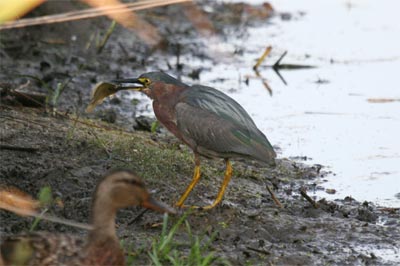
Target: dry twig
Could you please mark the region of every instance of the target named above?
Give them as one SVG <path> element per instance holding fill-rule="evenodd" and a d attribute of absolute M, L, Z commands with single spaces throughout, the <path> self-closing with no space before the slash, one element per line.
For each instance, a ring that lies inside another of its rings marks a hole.
<path fill-rule="evenodd" d="M 22 216 L 30 216 L 49 221 L 63 224 L 83 229 L 90 230 L 94 228 L 90 225 L 76 222 L 52 216 L 38 213 L 37 209 L 39 208 L 40 203 L 29 195 L 13 187 L 0 187 L 0 209 L 6 210 Z"/>
<path fill-rule="evenodd" d="M 271 196 L 271 197 L 276 205 L 277 206 L 280 208 L 283 208 L 282 204 L 280 202 L 275 195 L 271 189 L 267 184 L 266 187 Z"/>
<path fill-rule="evenodd" d="M 15 146 L 13 145 L 0 144 L 0 150 L 4 150 L 2 149 L 9 150 L 21 151 L 30 152 L 34 152 L 38 151 L 38 148 L 30 147 Z"/>
<path fill-rule="evenodd" d="M 261 57 L 258 59 L 256 63 L 253 67 L 253 68 L 256 72 L 257 69 L 262 63 L 265 59 L 270 53 L 272 49 L 271 45 L 270 47 L 269 45 L 265 50 Z"/>
<path fill-rule="evenodd" d="M 317 209 L 318 207 L 319 209 L 319 205 L 306 193 L 306 190 L 303 186 L 301 189 L 300 187 L 300 192 L 301 196 L 305 198 L 309 203 L 311 203 L 312 206 Z"/>

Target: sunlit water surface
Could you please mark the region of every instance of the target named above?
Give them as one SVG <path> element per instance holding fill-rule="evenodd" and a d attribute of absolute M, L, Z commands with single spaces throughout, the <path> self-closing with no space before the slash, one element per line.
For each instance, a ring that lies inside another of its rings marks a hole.
<path fill-rule="evenodd" d="M 223 43 L 209 42 L 210 50 L 221 56 L 221 63 L 215 64 L 205 61 L 197 62 L 188 57 L 181 60 L 187 64 L 208 69 L 200 73 L 200 83 L 217 87 L 238 101 L 249 113 L 274 146 L 280 147 L 278 157 L 288 157 L 307 156 L 306 163 L 323 165 L 334 174 L 328 175 L 323 187 L 336 190 L 336 194 L 329 194 L 324 191 L 316 192 L 318 196 L 332 199 L 350 196 L 360 201 L 368 200 L 383 206 L 400 207 L 400 87 L 399 83 L 400 69 L 400 1 L 394 0 L 375 1 L 371 0 L 347 1 L 340 0 L 320 1 L 304 0 L 300 1 L 272 0 L 272 4 L 278 13 L 287 12 L 293 16 L 287 21 L 279 15 L 261 25 L 249 29 L 249 36 L 245 38 L 232 38 Z M 310 69 L 280 71 L 288 85 L 283 83 L 271 68 L 261 67 L 260 72 L 274 92 L 271 97 L 259 78 L 255 78 L 252 66 L 268 45 L 273 47 L 272 53 L 263 65 L 273 64 L 285 50 L 289 52 L 281 63 L 309 65 L 316 66 Z M 232 55 L 235 48 L 245 49 L 242 55 Z M 250 75 L 248 87 L 243 81 Z M 378 99 L 395 100 L 391 102 L 382 102 Z M 248 1 L 256 4 L 263 1 Z M 370 103 L 369 98 L 379 103 Z M 221 77 L 225 80 L 216 83 Z"/>

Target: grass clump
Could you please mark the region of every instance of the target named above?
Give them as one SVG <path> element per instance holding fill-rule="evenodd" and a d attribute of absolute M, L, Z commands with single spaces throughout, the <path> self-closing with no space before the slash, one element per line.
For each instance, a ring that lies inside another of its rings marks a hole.
<path fill-rule="evenodd" d="M 151 250 L 148 254 L 150 258 L 151 265 L 160 266 L 168 265 L 179 266 L 197 266 L 220 265 L 230 265 L 229 262 L 217 256 L 211 249 L 211 244 L 214 238 L 214 234 L 208 241 L 204 242 L 202 238 L 193 234 L 188 221 L 186 220 L 188 213 L 185 213 L 168 231 L 168 215 L 164 215 L 164 217 L 161 235 L 153 241 Z M 189 240 L 188 243 L 182 243 L 175 240 L 174 236 L 182 224 L 185 224 Z"/>

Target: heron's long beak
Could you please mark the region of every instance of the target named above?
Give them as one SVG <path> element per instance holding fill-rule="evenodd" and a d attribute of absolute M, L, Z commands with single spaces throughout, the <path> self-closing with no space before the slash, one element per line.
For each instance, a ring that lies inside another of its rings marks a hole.
<path fill-rule="evenodd" d="M 155 200 L 151 195 L 148 199 L 142 202 L 142 207 L 165 213 L 176 214 L 176 210 L 173 208 L 162 202 Z"/>
<path fill-rule="evenodd" d="M 144 86 L 138 78 L 132 78 L 130 79 L 120 79 L 112 80 L 111 82 L 117 86 L 118 90 L 127 90 L 125 89 L 139 90 L 139 91 L 145 88 Z"/>

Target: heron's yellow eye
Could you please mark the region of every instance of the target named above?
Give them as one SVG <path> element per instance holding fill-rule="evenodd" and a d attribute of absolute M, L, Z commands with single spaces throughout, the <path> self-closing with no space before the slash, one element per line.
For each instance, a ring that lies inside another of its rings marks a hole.
<path fill-rule="evenodd" d="M 151 81 L 149 78 L 139 78 L 139 81 L 146 87 L 148 87 L 150 85 Z"/>

